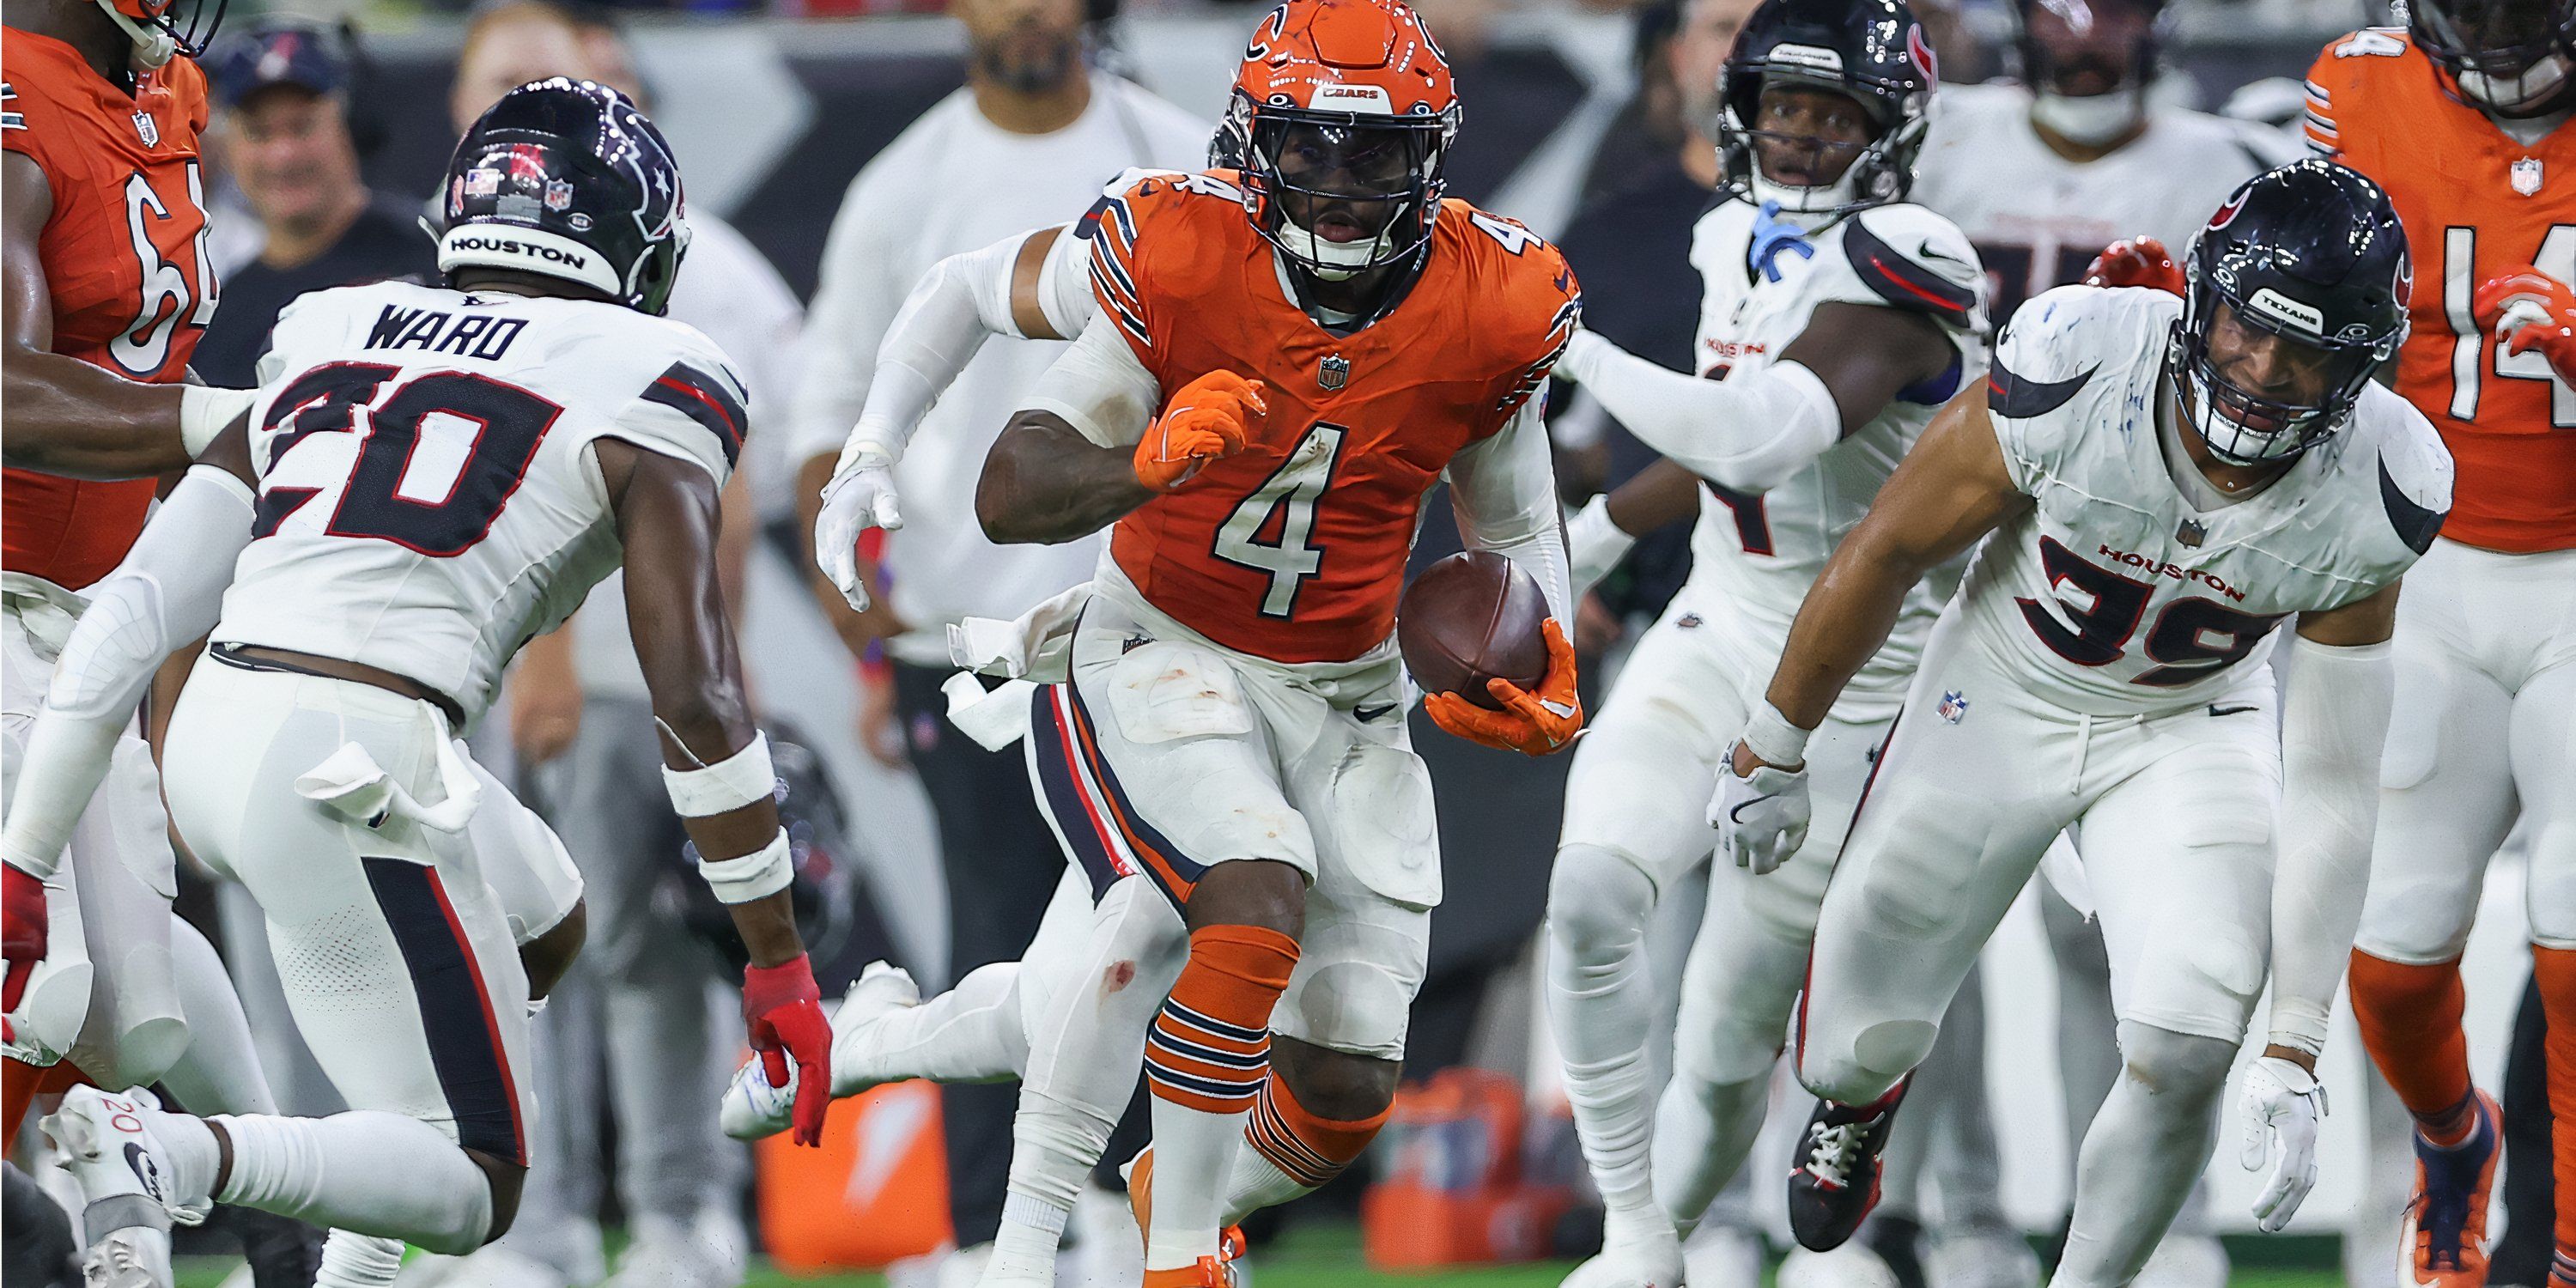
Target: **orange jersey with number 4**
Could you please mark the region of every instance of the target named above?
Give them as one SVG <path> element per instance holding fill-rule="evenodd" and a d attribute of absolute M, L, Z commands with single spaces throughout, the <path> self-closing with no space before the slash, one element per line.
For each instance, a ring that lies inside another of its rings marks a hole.
<path fill-rule="evenodd" d="M 2526 263 L 2561 281 L 2576 282 L 2576 130 L 2562 124 L 2526 147 L 2454 95 L 2447 76 L 2399 28 L 2359 31 L 2327 45 L 2309 73 L 2306 135 L 2312 147 L 2364 173 L 2387 189 L 2405 225 L 2414 261 L 2411 329 L 2400 356 L 2397 389 L 2433 421 L 2457 463 L 2455 504 L 2441 535 L 2490 550 L 2529 552 L 2576 547 L 2576 390 L 2556 379 L 2537 351 L 2508 357 L 2471 315 L 2471 300 L 2480 282 Z"/>
<path fill-rule="evenodd" d="M 140 382 L 178 382 L 215 303 L 215 283 L 207 259 L 198 140 L 208 118 L 204 75 L 192 60 L 180 57 L 141 77 L 132 95 L 101 77 L 69 44 L 9 27 L 0 36 L 0 145 L 35 162 L 50 188 L 52 211 L 38 244 L 54 315 L 52 350 Z M 5 499 L 3 567 L 76 589 L 97 580 L 113 568 L 139 532 L 156 486 L 149 480 L 98 484 L 9 468 L 0 482 Z"/>
<path fill-rule="evenodd" d="M 1452 199 L 1443 203 L 1419 278 L 1393 310 L 1363 329 L 1338 337 L 1315 323 L 1284 291 L 1271 246 L 1249 222 L 1231 171 L 1147 178 L 1104 207 L 1094 234 L 1093 285 L 1105 319 L 1117 326 L 1167 397 L 1201 375 L 1221 369 L 1264 382 L 1268 411 L 1257 441 L 1118 521 L 1111 551 L 1120 568 L 1154 606 L 1221 645 L 1280 662 L 1342 661 L 1358 657 L 1389 637 L 1422 500 L 1457 452 L 1498 432 L 1539 389 L 1579 318 L 1579 288 L 1558 251 L 1517 224 Z"/>

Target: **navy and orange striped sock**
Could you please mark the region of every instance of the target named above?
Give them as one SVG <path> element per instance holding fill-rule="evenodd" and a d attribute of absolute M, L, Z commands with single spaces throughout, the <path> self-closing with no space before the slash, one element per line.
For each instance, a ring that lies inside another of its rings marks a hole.
<path fill-rule="evenodd" d="M 1156 1156 L 1154 1213 L 1145 1257 L 1148 1269 L 1182 1268 L 1215 1251 L 1218 1220 L 1246 1114 L 1252 1110 L 1269 1075 L 1269 1013 L 1287 987 L 1298 958 L 1298 944 L 1290 936 L 1258 926 L 1211 926 L 1192 932 L 1189 958 L 1149 1033 L 1146 1054 Z"/>

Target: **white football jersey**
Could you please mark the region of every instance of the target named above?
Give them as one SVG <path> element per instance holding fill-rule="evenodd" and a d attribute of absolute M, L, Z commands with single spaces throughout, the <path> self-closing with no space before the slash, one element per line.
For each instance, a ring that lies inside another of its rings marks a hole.
<path fill-rule="evenodd" d="M 383 283 L 308 293 L 282 312 L 260 370 L 262 390 L 252 412 L 250 450 L 259 479 L 255 539 L 241 556 L 213 641 L 277 647 L 354 661 L 400 674 L 454 699 L 473 724 L 492 700 L 502 669 L 524 641 L 559 624 L 622 558 L 621 542 L 591 444 L 604 436 L 702 465 L 720 486 L 731 472 L 748 426 L 744 386 L 721 350 L 692 327 L 613 304 Z"/>
<path fill-rule="evenodd" d="M 2124 147 L 2088 163 L 2071 162 L 2045 146 L 2028 120 L 2032 94 L 2018 84 L 1944 85 L 1934 99 L 1931 122 L 1909 199 L 1949 218 L 1975 245 L 1991 281 L 1991 318 L 2001 327 L 2021 302 L 2052 287 L 2075 283 L 2105 244 L 2141 234 L 2162 240 L 2177 257 L 2233 189 L 2249 177 L 2302 155 L 2294 139 L 2244 123 L 2176 108 L 2152 108 L 2145 132 Z"/>
<path fill-rule="evenodd" d="M 2423 414 L 2389 389 L 2369 383 L 2347 425 L 2259 493 L 2203 511 L 2186 498 L 2159 442 L 2159 417 L 2175 416 L 2165 368 L 2167 339 L 2183 301 L 2161 290 L 2058 287 L 2033 299 L 2002 333 L 1990 382 L 1991 415 L 2008 472 L 2035 505 L 1985 538 L 1949 611 L 1965 615 L 1973 639 L 2041 697 L 2075 713 L 2117 716 L 2168 712 L 2211 701 L 2266 659 L 2286 618 L 2354 603 L 2394 582 L 2428 548 L 2450 506 L 2453 465 Z"/>
<path fill-rule="evenodd" d="M 1957 351 L 1949 372 L 1902 393 L 1877 416 L 1783 483 L 1760 495 L 1704 483 L 1692 541 L 1693 567 L 1683 595 L 1760 637 L 1746 642 L 1766 662 L 1777 658 L 1804 597 L 1839 541 L 1861 518 L 1894 468 L 1947 398 L 1986 375 L 1987 355 L 1984 277 L 1974 251 L 1952 223 L 1916 205 L 1871 208 L 1810 235 L 1765 216 L 1751 202 L 1735 200 L 1712 209 L 1696 225 L 1691 258 L 1704 283 L 1697 355 L 1698 374 L 1712 380 L 1768 365 L 1807 329 L 1818 304 L 1842 302 L 1920 312 L 1939 323 Z M 1881 718 L 1900 698 L 1939 603 L 1931 590 L 1918 585 L 1886 647 L 1855 678 L 1837 712 L 1849 719 Z"/>

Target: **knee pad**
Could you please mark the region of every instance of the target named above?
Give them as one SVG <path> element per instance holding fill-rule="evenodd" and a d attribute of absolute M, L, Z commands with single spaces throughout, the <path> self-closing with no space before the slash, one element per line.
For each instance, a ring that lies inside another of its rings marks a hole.
<path fill-rule="evenodd" d="M 1298 982 L 1272 1017 L 1273 1032 L 1332 1051 L 1371 1059 L 1402 1060 L 1414 988 L 1387 969 L 1370 962 L 1345 958 L 1315 969 Z"/>
<path fill-rule="evenodd" d="M 2179 1032 L 2136 1021 L 2124 1021 L 2117 1027 L 2125 1078 L 2136 1081 L 2152 1095 L 2214 1096 L 2224 1091 L 2238 1048 L 2237 1044 L 2210 1037 Z"/>
<path fill-rule="evenodd" d="M 1548 933 L 1554 948 L 1588 964 L 1615 957 L 1641 942 L 1656 902 L 1655 886 L 1637 863 L 1612 850 L 1587 844 L 1570 844 L 1559 851 L 1551 878 L 1547 909 Z"/>
<path fill-rule="evenodd" d="M 1936 1023 L 1900 1018 L 1867 1025 L 1854 1035 L 1847 1051 L 1826 1052 L 1811 1044 L 1801 1049 L 1797 1073 L 1802 1083 L 1817 1096 L 1847 1104 L 1862 1104 L 1878 1098 L 1928 1056 L 1939 1031 Z"/>

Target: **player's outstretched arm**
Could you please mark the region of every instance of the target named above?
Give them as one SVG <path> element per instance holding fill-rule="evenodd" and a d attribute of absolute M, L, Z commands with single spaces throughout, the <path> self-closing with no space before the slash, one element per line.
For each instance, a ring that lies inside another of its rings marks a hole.
<path fill-rule="evenodd" d="M 1076 239 L 1063 237 L 1064 227 L 1049 227 L 941 260 L 913 288 L 881 340 L 863 408 L 836 456 L 814 520 L 816 560 L 823 574 L 854 608 L 864 612 L 869 598 L 854 549 L 860 533 L 871 527 L 898 529 L 903 525 L 892 474 L 922 420 L 991 336 L 1062 340 L 1078 333 L 1092 310 Z"/>
<path fill-rule="evenodd" d="M 1946 404 L 1882 488 L 1866 515 L 1835 551 L 1798 612 L 1768 692 L 1769 704 L 1799 730 L 1814 730 L 1850 679 L 1888 638 L 1908 590 L 1939 564 L 1955 556 L 2031 502 L 2011 481 L 1988 410 L 1986 385 L 1981 380 Z"/>
<path fill-rule="evenodd" d="M 29 968 L 47 953 L 42 884 L 52 878 L 71 834 L 112 763 L 117 742 L 166 657 L 214 628 L 240 552 L 249 543 L 255 510 L 246 433 L 237 425 L 214 443 L 163 502 L 117 569 L 86 592 L 89 603 L 62 647 L 43 707 L 28 735 L 0 842 L 0 859 L 6 862 L 6 1008 L 15 1009 Z"/>
<path fill-rule="evenodd" d="M 148 477 L 182 470 L 224 427 L 248 413 L 253 392 L 128 381 L 89 363 L 54 352 L 51 294 L 39 244 L 54 205 L 42 168 L 22 153 L 0 154 L 0 274 L 5 274 L 5 347 L 0 349 L 0 403 L 7 405 L 7 431 L 0 452 L 8 465 L 76 477 L 106 479 Z"/>
<path fill-rule="evenodd" d="M 1920 314 L 1838 300 L 1818 305 L 1807 329 L 1783 350 L 1778 363 L 1711 381 L 1663 368 L 1588 332 L 1577 332 L 1556 372 L 1578 382 L 1641 441 L 1694 472 L 1733 489 L 1760 492 L 1787 480 L 1850 432 L 1877 416 L 1901 389 L 1939 375 L 1956 355 L 1936 323 Z"/>
<path fill-rule="evenodd" d="M 774 1087 L 796 1079 L 795 1138 L 817 1145 L 829 1097 L 829 1033 L 787 892 L 793 863 L 772 795 L 775 781 L 765 741 L 750 716 L 735 639 L 716 572 L 720 497 L 715 479 L 700 465 L 604 437 L 594 447 L 624 544 L 627 603 L 633 640 L 662 736 L 665 782 L 700 857 L 699 870 L 729 909 L 751 957 L 744 980 L 744 1011 L 752 1045 L 762 1057 Z"/>
<path fill-rule="evenodd" d="M 2246 1077 L 2241 1163 L 2250 1170 L 2271 1166 L 2252 1210 L 2267 1233 L 2284 1229 L 2317 1178 L 2314 1143 L 2325 1105 L 2313 1074 L 2337 988 L 2347 966 L 2362 912 L 2375 831 L 2380 761 L 2393 707 L 2394 671 L 2391 645 L 2399 587 L 2395 582 L 2347 607 L 2301 615 L 2291 640 L 2282 690 L 2283 789 L 2272 907 L 2272 996 L 2266 1049 Z"/>

